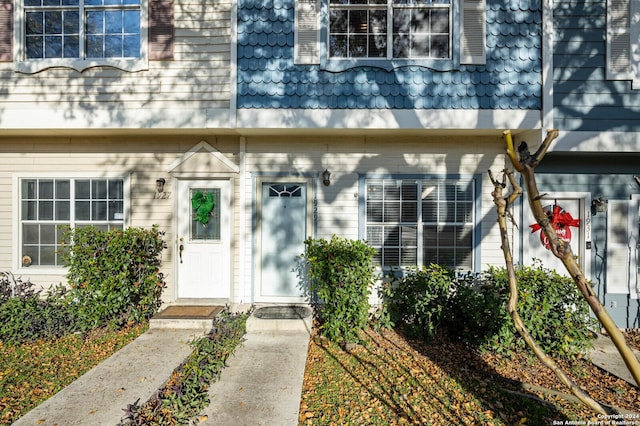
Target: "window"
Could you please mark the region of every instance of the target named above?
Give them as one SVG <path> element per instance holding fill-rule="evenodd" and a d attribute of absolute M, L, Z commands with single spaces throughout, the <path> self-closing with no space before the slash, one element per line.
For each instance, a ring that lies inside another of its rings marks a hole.
<path fill-rule="evenodd" d="M 633 89 L 640 89 L 640 73 L 639 68 L 640 64 L 637 55 L 632 54 L 640 49 L 640 21 L 631 18 L 640 14 L 640 0 L 608 0 L 607 5 L 607 35 L 606 48 L 607 78 L 613 80 L 631 80 Z"/>
<path fill-rule="evenodd" d="M 140 0 L 24 0 L 25 32 L 25 59 L 66 58 L 94 59 L 99 58 L 139 58 L 141 54 L 140 49 Z"/>
<path fill-rule="evenodd" d="M 124 228 L 124 183 L 122 179 L 66 179 L 44 178 L 27 178 L 20 180 L 20 237 L 22 266 L 62 266 L 61 252 L 61 238 L 66 226 L 76 227 L 92 225 L 104 230 Z"/>
<path fill-rule="evenodd" d="M 420 0 L 330 0 L 329 49 L 329 56 L 343 58 L 357 57 L 376 58 L 451 58 L 450 30 L 451 26 L 450 0 L 437 0 L 433 2 Z"/>
<path fill-rule="evenodd" d="M 365 182 L 365 238 L 370 245 L 378 250 L 377 263 L 384 267 L 423 265 L 434 263 L 455 269 L 469 271 L 474 269 L 472 257 L 474 220 L 474 194 L 473 181 L 394 179 L 370 179 Z"/>
<path fill-rule="evenodd" d="M 460 64 L 485 64 L 485 0 L 296 0 L 294 51 L 295 63 L 300 64 L 318 64 L 327 69 L 338 71 L 352 66 L 369 65 L 391 68 L 395 65 L 419 64 L 445 70 Z M 328 13 L 321 13 L 326 6 Z"/>
<path fill-rule="evenodd" d="M 174 38 L 174 0 L 20 0 L 16 2 L 16 14 L 13 13 L 13 3 L 9 0 L 0 0 L 0 61 L 14 61 L 14 67 L 18 72 L 34 73 L 50 67 L 66 67 L 81 71 L 91 67 L 108 66 L 128 71 L 139 71 L 148 68 L 148 60 L 173 60 Z"/>
<path fill-rule="evenodd" d="M 221 201 L 220 203 L 221 192 L 220 188 L 190 188 L 190 199 L 193 200 L 196 193 L 205 194 L 211 194 L 213 202 L 213 208 L 211 212 L 207 223 L 203 224 L 197 219 L 195 213 L 192 217 L 190 224 L 190 241 L 221 241 Z"/>

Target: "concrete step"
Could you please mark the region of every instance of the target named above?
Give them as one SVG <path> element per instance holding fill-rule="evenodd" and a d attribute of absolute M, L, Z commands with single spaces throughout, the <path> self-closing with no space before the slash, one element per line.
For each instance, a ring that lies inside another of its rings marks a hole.
<path fill-rule="evenodd" d="M 158 319 L 152 318 L 149 322 L 149 329 L 187 329 L 202 330 L 206 331 L 211 330 L 213 323 L 213 319 Z"/>
<path fill-rule="evenodd" d="M 257 308 L 248 319 L 246 325 L 248 333 L 289 332 L 305 332 L 310 334 L 312 327 L 313 320 L 312 309 L 306 306 L 292 305 L 276 305 Z"/>
<path fill-rule="evenodd" d="M 221 306 L 203 306 L 197 305 L 179 306 L 169 306 L 158 313 L 150 319 L 149 324 L 150 329 L 196 329 L 208 331 L 213 327 L 213 319 L 225 308 Z"/>
<path fill-rule="evenodd" d="M 261 333 L 276 332 L 305 332 L 310 334 L 312 328 L 313 318 L 311 307 L 299 305 L 270 305 L 257 308 L 247 320 L 247 332 Z M 174 305 L 164 309 L 150 319 L 149 325 L 150 329 L 188 329 L 208 331 L 212 328 L 214 318 L 223 310 L 223 306 L 180 306 Z"/>

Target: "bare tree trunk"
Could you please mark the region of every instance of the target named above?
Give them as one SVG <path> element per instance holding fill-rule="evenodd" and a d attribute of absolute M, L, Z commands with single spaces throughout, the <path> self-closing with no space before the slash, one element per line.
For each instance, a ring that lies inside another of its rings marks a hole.
<path fill-rule="evenodd" d="M 497 206 L 498 220 L 501 238 L 501 247 L 505 258 L 509 287 L 508 311 L 514 323 L 516 329 L 530 348 L 543 364 L 553 371 L 556 375 L 571 391 L 578 399 L 594 411 L 603 414 L 607 413 L 604 407 L 585 393 L 555 362 L 552 358 L 546 355 L 533 338 L 526 328 L 517 310 L 518 296 L 517 280 L 507 230 L 507 216 L 509 208 L 518 197 L 522 194 L 522 190 L 515 180 L 511 171 L 504 169 L 502 182 L 495 180 L 490 170 L 488 172 L 495 189 L 492 193 L 494 202 Z M 502 191 L 506 187 L 505 176 L 509 179 L 512 189 L 511 193 L 503 198 Z"/>
<path fill-rule="evenodd" d="M 599 300 L 590 284 L 582 272 L 571 249 L 570 244 L 560 239 L 543 209 L 540 201 L 543 196 L 539 192 L 535 178 L 534 170 L 546 153 L 551 143 L 558 136 L 558 130 L 549 130 L 542 144 L 532 156 L 525 141 L 518 148 L 517 153 L 514 147 L 511 132 L 507 130 L 504 134 L 508 155 L 515 169 L 522 174 L 527 189 L 529 205 L 536 220 L 549 240 L 550 248 L 554 255 L 560 259 L 578 287 L 597 318 L 612 340 L 637 384 L 640 388 L 640 363 L 626 342 L 623 335 Z"/>

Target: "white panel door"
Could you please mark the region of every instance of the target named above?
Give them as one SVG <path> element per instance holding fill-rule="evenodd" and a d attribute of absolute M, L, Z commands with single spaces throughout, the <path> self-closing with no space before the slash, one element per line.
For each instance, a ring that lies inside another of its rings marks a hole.
<path fill-rule="evenodd" d="M 303 182 L 265 182 L 261 184 L 260 258 L 259 291 L 258 298 L 262 301 L 269 301 L 280 302 L 302 297 L 304 293 L 301 287 L 301 282 L 299 274 L 300 256 L 305 251 L 304 241 L 307 236 L 307 209 L 308 185 Z"/>
<path fill-rule="evenodd" d="M 559 236 L 569 243 L 573 252 L 578 258 L 579 265 L 584 269 L 585 265 L 585 249 L 586 245 L 585 234 L 585 202 L 583 197 L 560 196 L 556 198 L 546 197 L 542 200 L 542 207 L 552 216 L 555 212 L 557 224 L 555 228 Z M 568 275 L 564 266 L 548 247 L 548 240 L 541 229 L 535 228 L 536 221 L 529 207 L 528 200 L 525 200 L 523 232 L 524 234 L 523 261 L 525 265 L 533 265 L 533 259 L 540 259 L 544 267 L 564 275 Z M 588 271 L 583 271 L 587 277 Z M 558 222 L 558 215 L 561 216 Z"/>
<path fill-rule="evenodd" d="M 230 225 L 231 215 L 230 190 L 231 186 L 229 181 L 204 180 L 181 180 L 178 184 L 178 219 L 177 248 L 178 275 L 177 294 L 178 298 L 229 298 L 231 291 Z M 209 199 L 213 201 L 213 208 L 208 212 L 206 206 L 202 208 L 200 218 L 193 204 L 194 199 Z"/>

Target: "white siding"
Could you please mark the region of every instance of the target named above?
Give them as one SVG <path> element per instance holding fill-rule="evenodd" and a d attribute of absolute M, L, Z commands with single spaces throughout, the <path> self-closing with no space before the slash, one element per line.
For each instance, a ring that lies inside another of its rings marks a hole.
<path fill-rule="evenodd" d="M 498 173 L 506 166 L 501 138 L 455 136 L 434 138 L 415 137 L 293 136 L 246 137 L 244 176 L 233 173 L 215 175 L 222 169 L 212 154 L 203 151 L 176 165 L 188 150 L 204 140 L 238 166 L 241 158 L 239 138 L 235 136 L 177 135 L 146 137 L 138 136 L 99 138 L 84 137 L 48 138 L 6 138 L 0 141 L 0 270 L 9 269 L 26 278 L 47 285 L 64 281 L 64 275 L 38 274 L 35 268 L 18 269 L 14 247 L 16 220 L 14 213 L 18 196 L 14 195 L 13 178 L 16 173 L 56 173 L 60 174 L 89 173 L 99 176 L 104 173 L 123 173 L 129 176 L 131 196 L 129 226 L 148 227 L 156 223 L 166 232 L 165 239 L 168 247 L 163 256 L 163 269 L 168 285 L 163 298 L 168 302 L 175 299 L 175 272 L 173 263 L 176 244 L 175 225 L 175 193 L 177 178 L 197 177 L 202 178 L 224 177 L 232 179 L 234 212 L 232 250 L 232 303 L 252 303 L 254 295 L 252 272 L 255 177 L 296 174 L 316 178 L 317 216 L 316 238 L 329 238 L 334 234 L 357 239 L 359 235 L 359 176 L 363 174 L 387 174 L 482 175 L 482 184 L 478 222 L 482 241 L 480 270 L 491 264 L 500 265 L 504 264 L 493 202 L 491 196 L 492 186 L 487 175 L 488 168 Z M 155 199 L 155 179 L 166 178 L 165 190 L 171 194 L 168 199 Z M 319 176 L 324 169 L 331 171 L 331 186 L 324 186 Z M 241 225 L 245 236 L 242 245 L 239 239 Z M 239 221 L 242 214 L 245 219 L 244 224 Z M 171 165 L 176 167 L 169 173 Z"/>
<path fill-rule="evenodd" d="M 160 127 L 169 127 L 167 123 L 176 124 L 175 114 L 166 111 L 181 109 L 190 109 L 190 115 L 207 118 L 212 116 L 210 110 L 228 111 L 230 104 L 230 78 L 231 2 L 227 0 L 212 3 L 201 0 L 184 0 L 175 2 L 175 39 L 174 60 L 149 61 L 149 70 L 130 73 L 107 67 L 90 68 L 81 73 L 72 70 L 59 68 L 45 70 L 36 74 L 15 73 L 11 62 L 0 63 L 0 85 L 3 89 L 3 106 L 0 110 L 0 128 L 33 127 L 18 120 L 21 114 L 47 121 L 46 125 L 39 123 L 37 127 L 50 127 L 55 128 L 78 127 L 77 120 L 81 116 L 85 128 Z M 207 127 L 200 122 L 182 122 L 181 128 L 192 126 Z M 140 114 L 141 109 L 147 110 L 147 115 L 141 123 Z"/>
<path fill-rule="evenodd" d="M 253 177 L 260 175 L 269 175 L 290 173 L 317 176 L 317 225 L 316 234 L 318 238 L 330 238 L 334 233 L 349 238 L 359 238 L 358 192 L 359 175 L 367 173 L 391 174 L 482 175 L 482 184 L 478 223 L 482 240 L 479 269 L 486 269 L 487 265 L 504 265 L 504 260 L 500 246 L 500 238 L 495 209 L 491 195 L 493 188 L 487 173 L 490 168 L 496 175 L 506 167 L 501 138 L 465 137 L 430 138 L 417 137 L 247 137 L 246 167 L 247 175 L 245 190 L 251 193 L 255 192 Z M 246 223 L 246 268 L 251 271 L 251 223 Z M 319 176 L 326 167 L 331 173 L 331 185 L 327 187 L 323 185 Z M 247 212 L 256 208 L 247 196 Z M 245 293 L 251 295 L 251 286 L 246 282 Z"/>
<path fill-rule="evenodd" d="M 167 302 L 175 298 L 175 274 L 173 262 L 175 249 L 174 221 L 175 203 L 175 182 L 167 171 L 168 166 L 179 158 L 189 149 L 202 140 L 206 140 L 233 161 L 237 156 L 237 138 L 218 139 L 205 136 L 165 136 L 149 138 L 132 137 L 91 139 L 87 138 L 16 138 L 0 141 L 0 232 L 0 270 L 12 270 L 16 275 L 45 286 L 66 281 L 63 270 L 41 273 L 35 268 L 18 268 L 13 242 L 19 237 L 14 234 L 17 229 L 17 198 L 12 187 L 14 174 L 37 173 L 41 175 L 72 176 L 79 174 L 98 176 L 106 174 L 124 174 L 130 177 L 130 197 L 128 226 L 147 227 L 157 224 L 165 234 L 167 249 L 163 254 L 163 272 L 168 285 L 163 298 Z M 155 180 L 161 177 L 166 179 L 165 191 L 171 194 L 168 199 L 155 199 Z M 207 168 L 195 164 L 184 169 L 183 173 L 197 172 Z M 237 187 L 233 198 L 237 200 Z"/>

